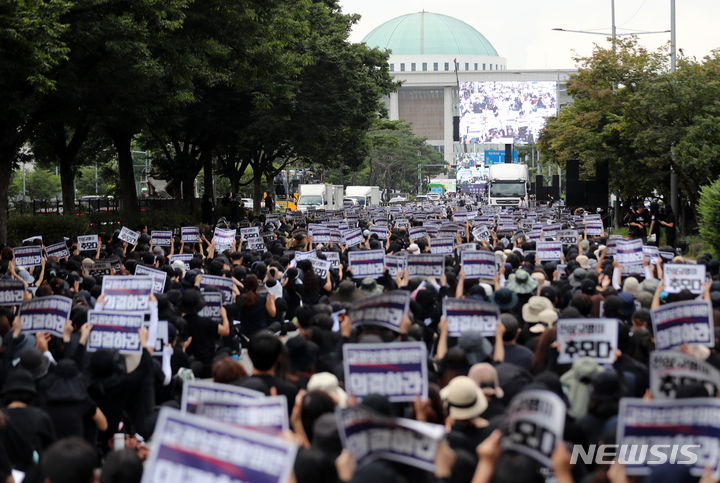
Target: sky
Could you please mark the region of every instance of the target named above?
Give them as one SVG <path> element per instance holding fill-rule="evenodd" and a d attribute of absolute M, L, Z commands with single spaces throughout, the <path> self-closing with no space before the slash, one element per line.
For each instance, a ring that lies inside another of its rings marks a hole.
<path fill-rule="evenodd" d="M 507 62 L 507 69 L 571 69 L 577 67 L 572 57 L 591 55 L 593 43 L 606 44 L 605 37 L 598 35 L 552 31 L 556 28 L 610 33 L 611 27 L 611 0 L 440 0 L 339 0 L 343 12 L 360 14 L 361 18 L 352 31 L 350 41 L 359 42 L 375 27 L 394 17 L 423 10 L 453 16 L 471 25 L 484 35 Z M 676 0 L 676 45 L 686 55 L 700 60 L 714 49 L 720 48 L 720 0 Z M 617 33 L 670 30 L 670 0 L 615 0 L 615 21 Z M 640 43 L 651 50 L 671 41 L 669 33 L 639 35 Z"/>

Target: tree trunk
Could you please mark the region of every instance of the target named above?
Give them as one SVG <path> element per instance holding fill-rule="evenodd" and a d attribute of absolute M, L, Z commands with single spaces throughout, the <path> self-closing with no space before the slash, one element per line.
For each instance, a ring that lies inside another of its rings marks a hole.
<path fill-rule="evenodd" d="M 118 156 L 119 186 L 119 205 L 121 221 L 126 225 L 135 226 L 139 225 L 140 219 L 138 209 L 138 202 L 131 149 L 131 144 L 132 134 L 128 133 L 113 133 L 113 140 Z"/>
<path fill-rule="evenodd" d="M 10 181 L 13 169 L 12 168 L 11 156 L 6 153 L 0 158 L 0 242 L 4 243 L 8 243 L 7 234 L 9 199 L 8 194 Z"/>
<path fill-rule="evenodd" d="M 195 176 L 186 176 L 182 181 L 182 194 L 183 204 L 186 208 L 192 212 L 194 206 L 195 196 L 194 184 L 195 180 Z"/>
<path fill-rule="evenodd" d="M 268 207 L 266 204 L 266 208 L 271 212 L 275 211 L 273 205 L 276 198 L 274 176 L 272 176 L 272 173 L 268 172 L 266 175 L 267 190 L 266 191 L 270 194 L 270 198 L 272 201 Z"/>
<path fill-rule="evenodd" d="M 72 160 L 65 156 L 61 156 L 59 160 L 59 168 L 61 180 L 61 184 L 63 207 L 63 214 L 68 215 L 74 215 L 75 210 L 74 174 L 72 170 Z"/>
<path fill-rule="evenodd" d="M 260 204 L 262 200 L 262 196 L 263 192 L 262 187 L 262 172 L 258 171 L 253 171 L 253 213 L 257 215 L 260 213 Z"/>
<path fill-rule="evenodd" d="M 212 156 L 209 150 L 204 149 L 201 154 L 202 162 L 203 160 L 204 182 L 204 193 L 209 195 L 214 202 L 215 198 L 214 173 L 214 168 Z"/>

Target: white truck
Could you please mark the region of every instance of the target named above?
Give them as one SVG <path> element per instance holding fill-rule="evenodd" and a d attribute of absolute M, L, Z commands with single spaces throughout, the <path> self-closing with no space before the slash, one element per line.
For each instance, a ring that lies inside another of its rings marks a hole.
<path fill-rule="evenodd" d="M 348 186 L 345 190 L 345 198 L 353 200 L 353 203 L 361 206 L 379 206 L 381 199 L 380 190 L 379 186 Z"/>
<path fill-rule="evenodd" d="M 491 165 L 489 169 L 488 182 L 488 196 L 490 205 L 518 206 L 527 207 L 528 199 L 528 166 L 523 164 L 502 163 Z"/>
<path fill-rule="evenodd" d="M 315 184 L 301 184 L 299 187 L 299 195 L 297 203 L 297 209 L 302 212 L 307 212 L 308 208 L 312 207 L 318 210 L 322 209 L 327 210 L 338 210 L 343 208 L 343 185 Z"/>

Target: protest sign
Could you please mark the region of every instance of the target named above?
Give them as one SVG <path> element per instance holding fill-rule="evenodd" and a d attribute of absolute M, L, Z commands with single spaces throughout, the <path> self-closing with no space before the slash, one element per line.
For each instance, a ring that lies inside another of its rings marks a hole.
<path fill-rule="evenodd" d="M 158 246 L 162 247 L 167 245 L 168 247 L 172 245 L 172 231 L 158 230 L 153 230 L 151 233 L 151 239 L 153 246 Z"/>
<path fill-rule="evenodd" d="M 43 239 L 42 235 L 36 235 L 23 239 L 22 241 L 22 245 L 25 245 L 26 243 L 31 244 L 38 244 L 42 245 L 43 241 Z"/>
<path fill-rule="evenodd" d="M 211 287 L 215 288 L 221 292 L 223 296 L 224 303 L 232 303 L 232 299 L 233 293 L 232 288 L 234 283 L 232 278 L 203 274 L 201 277 L 200 286 L 201 290 L 205 288 Z"/>
<path fill-rule="evenodd" d="M 215 247 L 215 253 L 221 253 L 232 248 L 235 241 L 236 231 L 231 229 L 218 228 L 216 227 L 214 231 L 213 240 Z"/>
<path fill-rule="evenodd" d="M 223 303 L 223 296 L 221 292 L 216 291 L 203 291 L 202 296 L 205 301 L 205 305 L 198 315 L 202 317 L 208 318 L 218 323 L 222 323 L 221 310 Z"/>
<path fill-rule="evenodd" d="M 256 238 L 251 238 L 246 241 L 246 245 L 248 250 L 261 251 L 265 251 L 265 243 L 262 237 L 254 237 Z"/>
<path fill-rule="evenodd" d="M 469 242 L 471 243 L 466 243 L 458 244 L 456 247 L 457 252 L 460 253 L 467 250 L 473 251 L 477 249 L 477 244 L 474 242 Z"/>
<path fill-rule="evenodd" d="M 135 276 L 147 276 L 153 280 L 153 284 L 152 293 L 163 293 L 164 291 L 167 273 L 163 271 L 137 264 L 135 270 Z"/>
<path fill-rule="evenodd" d="M 118 239 L 131 245 L 135 245 L 140 237 L 140 233 L 123 226 L 118 236 Z"/>
<path fill-rule="evenodd" d="M 543 262 L 546 261 L 557 261 L 561 260 L 563 252 L 562 247 L 563 243 L 559 241 L 538 241 L 536 244 L 536 255 L 539 261 Z"/>
<path fill-rule="evenodd" d="M 714 398 L 720 387 L 720 371 L 708 363 L 697 358 L 676 350 L 665 350 L 650 352 L 649 366 L 650 388 L 653 399 L 674 399 L 680 386 L 688 384 L 701 384 L 707 391 L 710 396 Z"/>
<path fill-rule="evenodd" d="M 587 319 L 583 318 L 559 319 L 556 324 L 557 330 L 557 341 L 561 351 L 558 357 L 558 364 L 569 364 L 578 358 L 585 357 L 591 357 L 599 363 L 606 363 L 610 364 L 614 362 L 618 339 L 618 320 L 606 318 Z"/>
<path fill-rule="evenodd" d="M 603 235 L 603 225 L 602 221 L 596 221 L 593 220 L 585 222 L 585 233 L 590 237 L 599 237 Z"/>
<path fill-rule="evenodd" d="M 22 281 L 7 279 L 5 280 L 0 280 L 0 306 L 9 306 L 20 305 L 23 301 L 25 287 Z"/>
<path fill-rule="evenodd" d="M 660 256 L 659 253 L 658 247 L 650 245 L 643 245 L 642 249 L 643 255 L 647 260 L 649 265 L 656 265 Z"/>
<path fill-rule="evenodd" d="M 477 279 L 479 278 L 492 280 L 497 272 L 497 263 L 495 253 L 483 250 L 463 250 L 461 253 L 461 265 L 466 279 Z"/>
<path fill-rule="evenodd" d="M 573 229 L 564 230 L 558 231 L 557 236 L 558 240 L 564 245 L 576 245 L 578 241 L 578 230 Z"/>
<path fill-rule="evenodd" d="M 41 265 L 43 257 L 42 256 L 42 248 L 39 244 L 35 246 L 29 246 L 17 247 L 13 249 L 13 251 L 16 267 L 22 267 L 29 268 Z"/>
<path fill-rule="evenodd" d="M 659 251 L 658 253 L 659 255 L 662 259 L 664 263 L 667 263 L 672 262 L 673 258 L 675 257 L 675 253 L 671 251 Z"/>
<path fill-rule="evenodd" d="M 46 253 L 48 257 L 53 257 L 62 258 L 69 257 L 70 253 L 65 242 L 60 242 L 46 247 Z"/>
<path fill-rule="evenodd" d="M 393 343 L 371 343 L 351 344 L 347 343 L 343 345 L 343 358 L 345 389 L 350 394 L 354 394 L 359 400 L 370 394 L 379 394 L 387 396 L 391 402 L 412 402 L 418 396 L 423 400 L 427 398 L 427 351 L 423 342 L 395 342 Z"/>
<path fill-rule="evenodd" d="M 526 231 L 526 236 L 527 240 L 532 241 L 539 241 L 541 238 L 541 230 L 528 230 L 530 231 Z"/>
<path fill-rule="evenodd" d="M 310 259 L 314 271 L 317 276 L 322 279 L 325 279 L 327 273 L 331 268 L 332 265 L 330 261 L 323 260 L 316 258 L 312 258 Z"/>
<path fill-rule="evenodd" d="M 617 242 L 623 239 L 620 235 L 609 235 L 607 239 L 607 256 L 615 257 L 617 250 Z"/>
<path fill-rule="evenodd" d="M 459 227 L 455 224 L 450 223 L 448 224 L 443 224 L 437 232 L 437 237 L 442 238 L 450 238 L 454 239 L 459 229 Z"/>
<path fill-rule="evenodd" d="M 353 304 L 348 314 L 352 321 L 353 325 L 370 325 L 384 327 L 393 330 L 397 332 L 403 317 L 407 312 L 410 300 L 410 296 L 409 292 L 401 290 L 397 290 L 365 298 Z"/>
<path fill-rule="evenodd" d="M 101 277 L 112 274 L 113 267 L 112 263 L 108 260 L 95 260 L 86 270 L 88 274 L 96 278 Z"/>
<path fill-rule="evenodd" d="M 218 421 L 249 428 L 265 432 L 276 433 L 289 430 L 289 418 L 287 406 L 287 398 L 281 394 L 280 396 L 269 396 L 261 398 L 244 398 L 233 401 L 222 401 L 206 400 L 198 404 L 195 414 Z"/>
<path fill-rule="evenodd" d="M 92 328 L 86 350 L 92 352 L 101 349 L 113 349 L 125 354 L 137 353 L 141 351 L 140 341 L 138 331 L 143 325 L 144 313 L 124 313 L 102 310 L 89 310 L 87 322 Z"/>
<path fill-rule="evenodd" d="M 666 463 L 692 465 L 689 469 L 691 475 L 698 477 L 702 475 L 706 467 L 711 467 L 715 480 L 720 474 L 720 400 L 713 398 L 694 398 L 674 400 L 648 400 L 624 397 L 620 399 L 617 428 L 617 442 L 621 448 L 625 447 L 635 452 L 620 458 L 628 475 L 650 475 L 653 468 Z"/>
<path fill-rule="evenodd" d="M 29 300 L 22 303 L 19 314 L 22 320 L 22 331 L 30 333 L 43 332 L 47 332 L 58 337 L 62 337 L 64 324 L 68 320 L 72 305 L 72 299 L 62 296 L 47 296 Z"/>
<path fill-rule="evenodd" d="M 331 238 L 330 233 L 330 227 L 324 226 L 320 224 L 312 223 L 308 225 L 308 233 L 313 239 L 313 243 L 322 243 L 324 244 L 329 243 Z"/>
<path fill-rule="evenodd" d="M 559 231 L 561 230 L 561 224 L 557 223 L 556 224 L 544 225 L 542 228 L 542 235 L 545 240 L 551 239 L 556 239 Z"/>
<path fill-rule="evenodd" d="M 407 270 L 410 277 L 434 277 L 439 278 L 444 272 L 444 268 L 445 256 L 441 254 L 419 254 L 417 255 L 410 255 L 407 264 Z"/>
<path fill-rule="evenodd" d="M 347 252 L 349 265 L 352 272 L 353 278 L 362 279 L 367 277 L 372 278 L 377 278 L 383 275 L 385 266 L 384 261 L 384 250 L 371 250 L 367 251 L 351 251 Z"/>
<path fill-rule="evenodd" d="M 317 258 L 315 249 L 310 251 L 304 252 L 295 251 L 294 260 L 295 261 L 297 262 L 302 260 L 307 259 Z"/>
<path fill-rule="evenodd" d="M 432 424 L 401 418 L 391 418 L 374 412 L 359 405 L 358 407 L 336 408 L 338 428 L 343 447 L 353 453 L 359 466 L 378 459 L 393 461 L 429 471 L 434 471 L 434 460 L 438 445 L 444 436 L 444 426 Z"/>
<path fill-rule="evenodd" d="M 187 243 L 198 243 L 200 240 L 200 233 L 198 227 L 194 226 L 186 226 L 181 228 L 181 238 L 182 242 Z"/>
<path fill-rule="evenodd" d="M 678 293 L 684 290 L 688 290 L 695 294 L 701 294 L 703 290 L 703 285 L 706 280 L 706 266 L 702 264 L 676 264 L 668 263 L 663 266 L 664 286 L 665 291 L 669 293 Z"/>
<path fill-rule="evenodd" d="M 562 442 L 566 415 L 566 405 L 558 395 L 549 391 L 540 389 L 523 390 L 512 399 L 506 411 L 506 417 L 502 427 L 501 447 L 505 450 L 511 450 L 533 458 L 545 467 L 551 467 L 551 457 L 557 442 Z"/>
<path fill-rule="evenodd" d="M 394 224 L 396 228 L 406 228 L 409 226 L 409 222 L 407 218 L 398 218 L 394 220 Z"/>
<path fill-rule="evenodd" d="M 371 234 L 376 234 L 380 240 L 384 240 L 386 237 L 388 233 L 388 226 L 385 224 L 375 224 L 370 227 L 369 230 Z"/>
<path fill-rule="evenodd" d="M 414 226 L 409 228 L 408 233 L 409 231 L 409 237 L 415 242 L 420 239 L 428 237 L 428 234 L 424 226 Z"/>
<path fill-rule="evenodd" d="M 240 231 L 240 235 L 243 240 L 246 241 L 253 238 L 257 238 L 260 237 L 259 231 L 259 227 L 257 226 L 252 226 L 254 227 L 241 228 Z"/>
<path fill-rule="evenodd" d="M 490 236 L 490 232 L 487 226 L 477 226 L 472 232 L 473 237 L 479 242 L 486 241 L 488 240 Z"/>
<path fill-rule="evenodd" d="M 102 293 L 105 297 L 101 307 L 105 311 L 149 311 L 149 297 L 152 292 L 153 282 L 150 277 L 140 276 L 104 276 L 102 286 Z"/>
<path fill-rule="evenodd" d="M 399 270 L 402 273 L 405 269 L 407 265 L 407 258 L 403 256 L 395 256 L 385 255 L 384 260 L 384 264 L 387 269 L 390 276 L 394 278 Z"/>
<path fill-rule="evenodd" d="M 207 401 L 226 402 L 238 402 L 247 399 L 261 399 L 265 397 L 264 393 L 254 390 L 229 384 L 217 383 L 206 380 L 188 380 L 184 382 L 182 391 L 180 407 L 181 411 L 194 413 L 200 404 Z"/>
<path fill-rule="evenodd" d="M 99 243 L 99 238 L 97 234 L 86 235 L 78 236 L 77 239 L 78 249 L 81 251 L 96 251 L 98 247 Z"/>
<path fill-rule="evenodd" d="M 348 248 L 353 247 L 358 245 L 362 242 L 363 238 L 362 231 L 359 229 L 350 229 L 341 232 L 342 239 L 342 243 L 346 245 Z"/>
<path fill-rule="evenodd" d="M 655 348 L 659 350 L 672 349 L 680 346 L 684 343 L 705 345 L 710 347 L 714 347 L 714 332 L 712 308 L 709 301 L 699 300 L 691 300 L 672 303 L 664 305 L 651 311 L 653 327 L 655 338 Z"/>
<path fill-rule="evenodd" d="M 433 254 L 452 254 L 454 245 L 454 238 L 441 238 L 439 237 L 431 239 L 430 244 L 430 252 Z"/>
<path fill-rule="evenodd" d="M 328 262 L 329 261 L 331 264 L 331 268 L 336 269 L 338 269 L 340 265 L 340 253 L 333 251 L 322 251 L 322 252 Z"/>
<path fill-rule="evenodd" d="M 185 266 L 185 270 L 190 270 L 190 260 L 192 260 L 193 256 L 193 254 L 174 254 L 169 257 L 169 260 L 171 264 L 175 261 L 178 260 L 182 261 L 182 262 Z"/>
<path fill-rule="evenodd" d="M 633 239 L 631 240 L 618 240 L 616 246 L 616 253 L 614 256 L 622 267 L 624 274 L 628 275 L 632 273 L 643 273 L 643 256 L 642 239 Z"/>
<path fill-rule="evenodd" d="M 229 482 L 277 483 L 289 481 L 295 461 L 297 448 L 294 443 L 256 431 L 249 431 L 204 417 L 180 412 L 170 408 L 163 408 L 158 417 L 149 458 L 146 464 L 141 483 L 214 482 Z"/>
<path fill-rule="evenodd" d="M 451 337 L 459 337 L 463 332 L 470 331 L 476 331 L 487 337 L 495 335 L 495 331 L 500 315 L 499 310 L 497 305 L 484 302 L 472 299 L 461 299 L 446 297 L 443 301 L 443 316 L 447 318 L 448 322 L 448 335 Z"/>

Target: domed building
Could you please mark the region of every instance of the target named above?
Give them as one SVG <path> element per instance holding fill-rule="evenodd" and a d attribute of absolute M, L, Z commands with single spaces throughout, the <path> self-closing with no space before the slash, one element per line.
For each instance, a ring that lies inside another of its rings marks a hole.
<path fill-rule="evenodd" d="M 569 101 L 564 90 L 564 83 L 574 70 L 507 70 L 506 60 L 483 34 L 462 20 L 445 15 L 423 11 L 404 15 L 388 20 L 371 31 L 363 40 L 368 46 L 390 50 L 389 69 L 395 80 L 402 81 L 402 87 L 386 99 L 391 120 L 404 119 L 411 123 L 414 133 L 422 137 L 444 155 L 445 160 L 452 163 L 470 153 L 476 153 L 483 157 L 485 149 L 502 149 L 500 141 L 510 136 L 518 143 L 535 142 L 541 123 L 547 115 L 552 115 L 560 104 Z M 517 113 L 506 116 L 505 111 Z"/>

